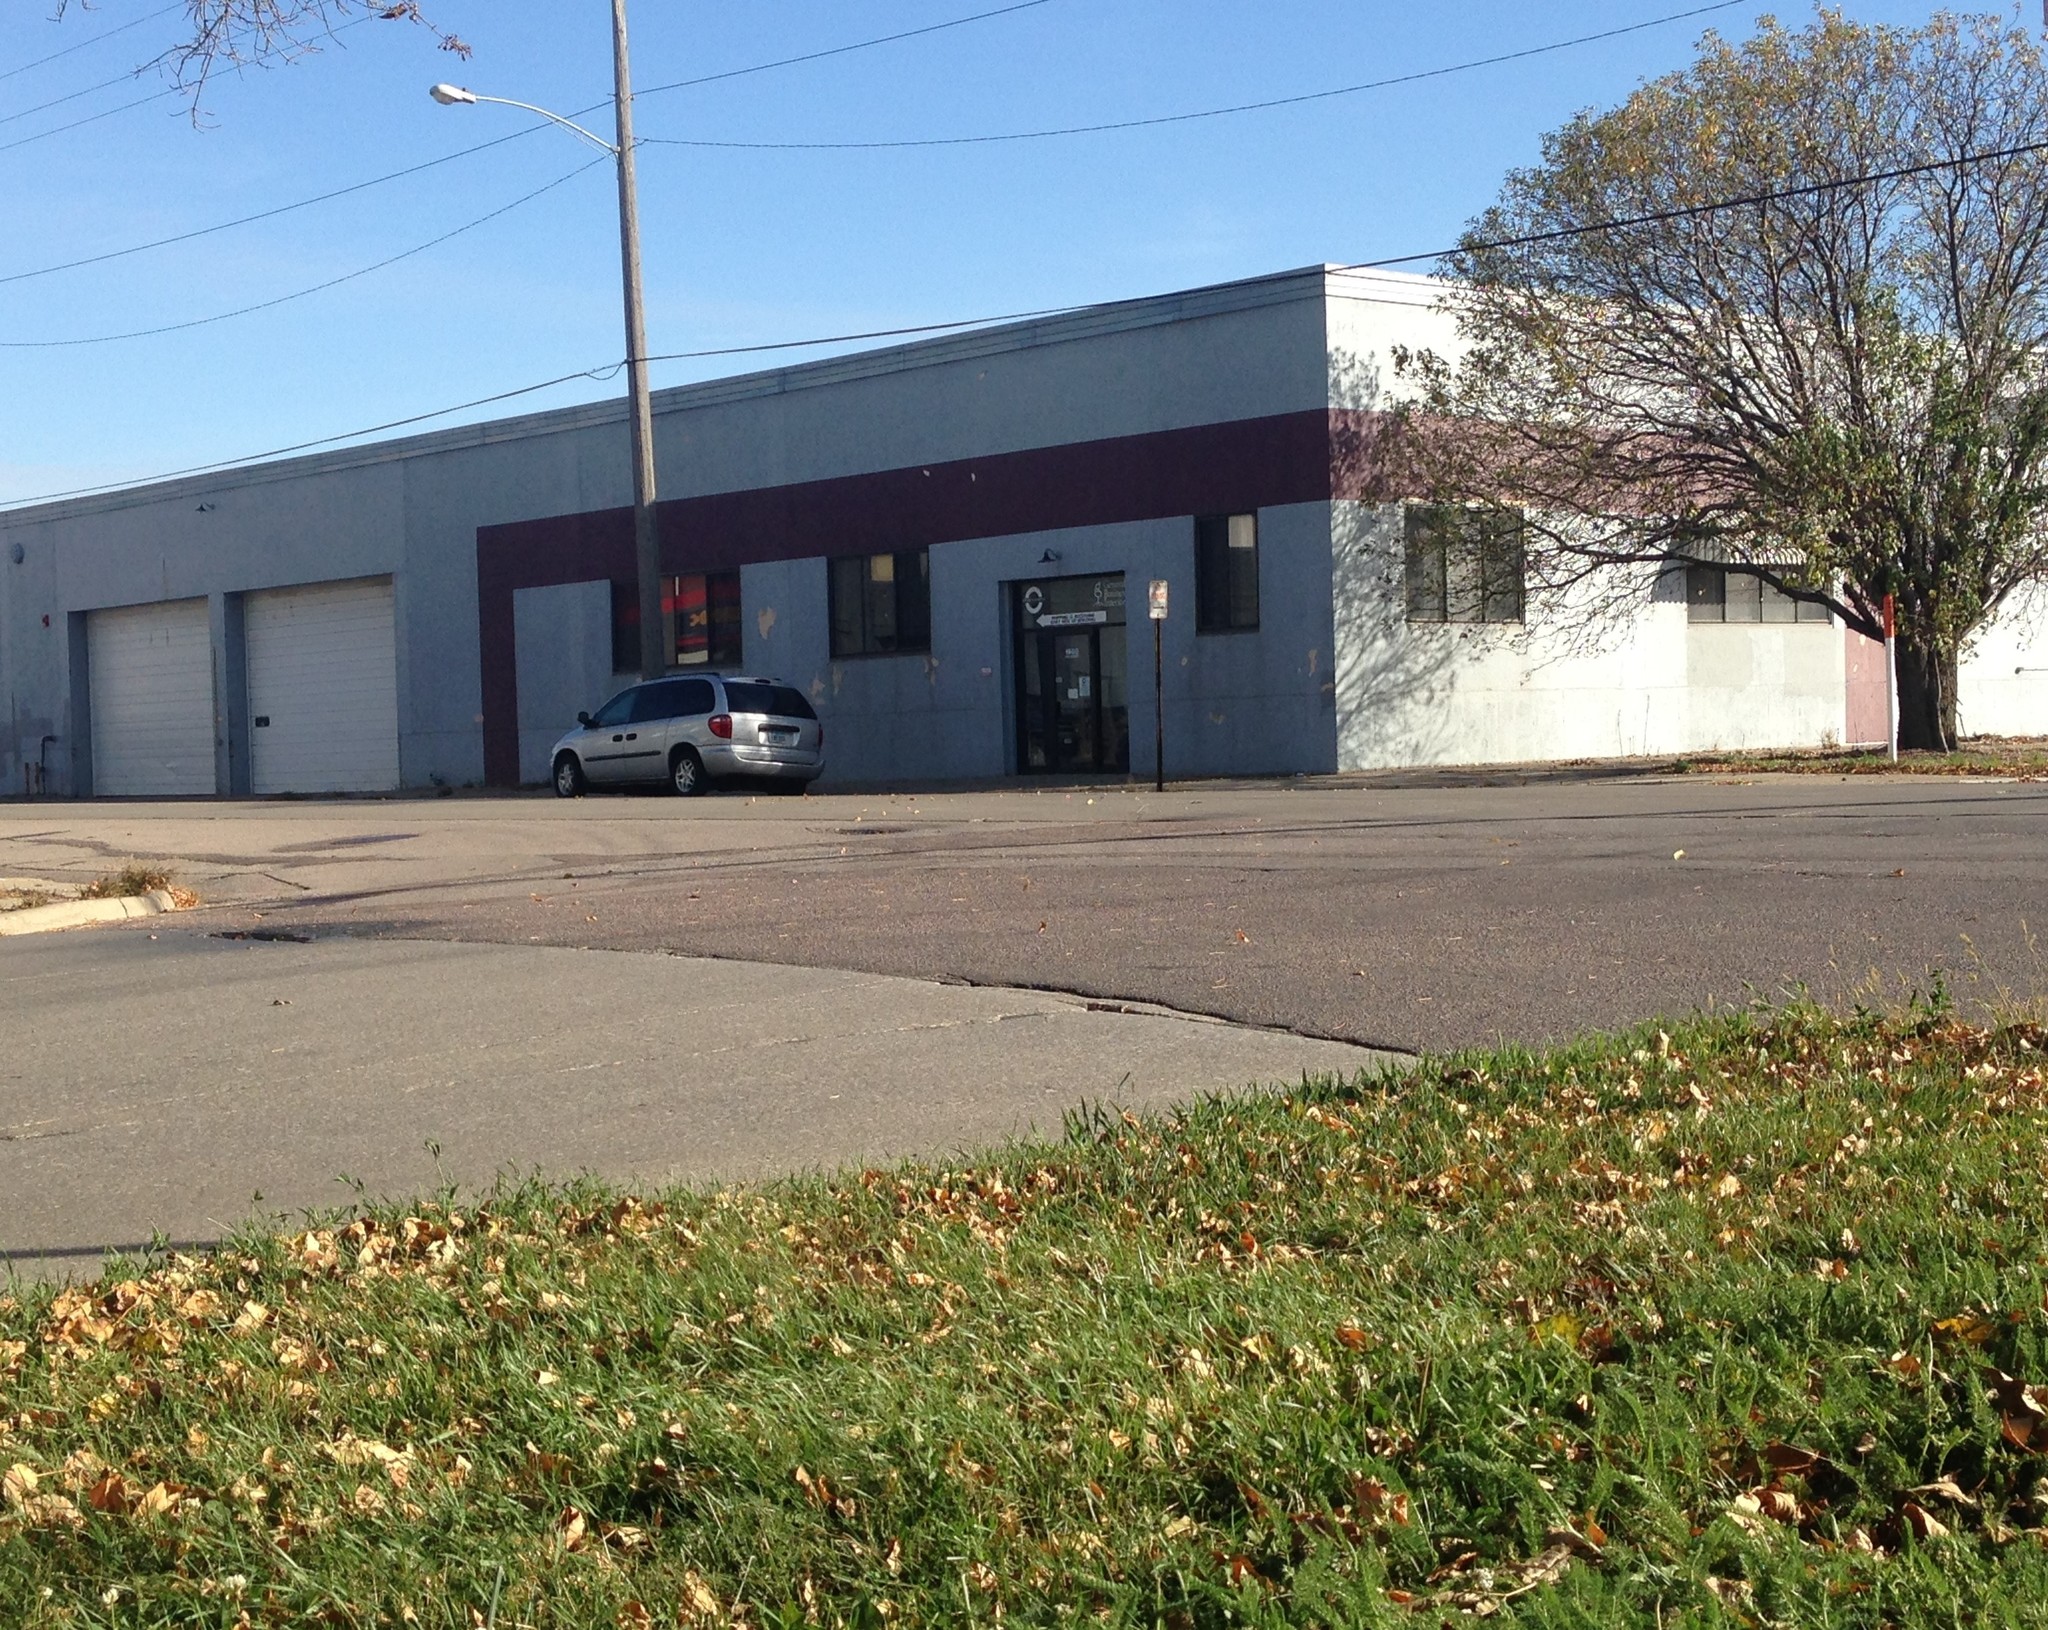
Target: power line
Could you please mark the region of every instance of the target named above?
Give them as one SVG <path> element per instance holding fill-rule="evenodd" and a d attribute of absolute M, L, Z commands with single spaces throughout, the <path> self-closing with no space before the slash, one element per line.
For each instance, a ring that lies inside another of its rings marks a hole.
<path fill-rule="evenodd" d="M 1053 0 L 1021 0 L 1017 3 L 963 17 L 841 46 L 824 49 L 761 64 L 635 90 L 635 99 L 785 67 L 803 64 L 944 31 L 1036 8 Z"/>
<path fill-rule="evenodd" d="M 1 82 L 75 53 L 158 18 L 186 9 L 186 0 L 173 0 L 172 4 L 74 43 L 48 55 L 0 73 Z"/>
<path fill-rule="evenodd" d="M 2048 152 L 2048 141 L 1906 165 L 1807 185 L 1771 190 L 1679 208 L 1466 246 L 1470 249 L 1506 248 L 1625 229 L 1630 227 L 1839 190 L 2005 158 Z M 622 361 L 600 369 L 586 370 L 432 411 L 260 453 L 127 480 L 4 501 L 11 508 L 117 491 L 250 464 L 376 435 L 544 390 L 577 379 L 605 380 L 616 375 L 625 365 Z M 942 332 L 1084 312 L 1105 303 L 1091 302 L 1026 312 L 852 334 L 648 357 L 649 362 L 772 352 L 858 340 Z M 1455 250 L 1441 250 L 1335 266 L 1337 271 L 1369 271 L 1444 257 Z M 1412 306 L 1419 303 L 1368 297 L 1375 303 Z"/>
<path fill-rule="evenodd" d="M 323 193 L 222 222 L 130 246 L 26 271 L 0 276 L 0 286 L 97 265 L 274 218 L 409 177 L 529 136 L 542 126 L 535 126 Z M 635 93 L 636 98 L 693 85 L 758 73 L 826 57 L 845 54 L 998 17 L 1052 0 L 1026 0 L 1021 4 L 978 13 L 915 30 L 891 34 L 807 54 L 752 65 Z M 609 104 L 607 99 L 574 111 L 569 117 L 580 118 Z M 104 118 L 142 103 L 132 103 L 93 117 Z M 2 152 L 25 142 L 0 145 Z"/>
<path fill-rule="evenodd" d="M 2047 140 L 1896 167 L 1833 180 L 1774 189 L 1688 206 L 1680 206 L 1636 215 L 1495 240 L 1482 240 L 1436 251 L 1349 264 L 1339 270 L 1380 269 L 1446 258 L 1451 255 L 1524 247 L 1694 217 L 1942 171 L 2048 152 Z"/>
<path fill-rule="evenodd" d="M 104 493 L 228 469 L 313 450 L 417 424 L 528 395 L 583 378 L 601 382 L 614 376 L 626 365 L 622 362 L 596 369 L 575 371 L 549 380 L 477 398 L 465 403 L 389 421 L 382 424 L 289 445 L 246 457 L 199 464 L 137 480 L 115 482 L 9 501 L 11 505 L 21 506 Z"/>
<path fill-rule="evenodd" d="M 770 142 L 644 137 L 642 144 L 715 149 L 785 151 L 879 150 L 987 145 L 1126 131 L 1206 120 L 1306 104 L 1435 79 L 1472 70 L 1511 63 L 1624 36 L 1748 4 L 1752 0 L 1717 0 L 1646 21 L 1474 60 L 1336 88 L 1183 113 L 1092 124 L 965 136 L 867 141 Z"/>
<path fill-rule="evenodd" d="M 434 238 L 369 265 L 297 291 L 221 313 L 157 327 L 120 333 L 58 340 L 22 341 L 0 341 L 0 350 L 52 349 L 95 345 L 167 335 L 214 324 L 281 306 L 362 278 L 426 252 L 494 220 L 563 185 L 592 168 L 611 161 L 600 156 L 502 206 Z"/>
<path fill-rule="evenodd" d="M 172 85 L 138 99 L 71 123 L 54 127 L 0 146 L 0 153 L 31 144 L 157 101 L 187 94 L 185 86 Z M 1 117 L 0 124 L 6 124 L 133 80 L 147 70 L 147 66 Z M 374 12 L 334 26 L 327 31 L 331 37 L 371 20 Z M 287 48 L 281 46 L 259 54 L 252 61 L 252 66 L 284 53 Z"/>
<path fill-rule="evenodd" d="M 507 143 L 523 139 L 546 127 L 534 126 L 395 171 L 317 195 L 233 219 L 142 243 L 28 271 L 0 276 L 0 286 L 20 282 L 103 263 L 178 244 L 307 208 L 427 171 Z"/>
<path fill-rule="evenodd" d="M 12 151 L 152 103 L 184 95 L 177 87 L 167 87 L 161 90 L 74 121 L 47 129 L 0 145 L 0 152 Z"/>
<path fill-rule="evenodd" d="M 116 77 L 66 94 L 41 103 L 0 116 L 0 125 L 12 123 L 117 85 L 131 83 L 146 69 L 134 69 Z"/>

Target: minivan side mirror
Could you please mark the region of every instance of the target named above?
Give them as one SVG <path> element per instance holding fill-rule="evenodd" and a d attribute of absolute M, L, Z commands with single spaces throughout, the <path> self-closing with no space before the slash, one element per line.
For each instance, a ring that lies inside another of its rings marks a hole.
<path fill-rule="evenodd" d="M 577 715 L 577 721 L 580 726 L 587 728 L 591 726 L 592 722 L 592 717 L 590 713 L 586 711 L 580 711 Z"/>

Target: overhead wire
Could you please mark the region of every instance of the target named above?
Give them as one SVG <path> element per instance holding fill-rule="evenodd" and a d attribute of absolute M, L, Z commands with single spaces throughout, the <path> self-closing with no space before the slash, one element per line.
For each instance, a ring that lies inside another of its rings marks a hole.
<path fill-rule="evenodd" d="M 186 10 L 186 0 L 174 0 L 171 4 L 68 45 L 48 55 L 0 72 L 0 83 L 85 49 L 173 12 Z"/>
<path fill-rule="evenodd" d="M 0 340 L 0 350 L 28 350 L 79 347 L 161 336 L 203 327 L 279 307 L 371 275 L 430 250 L 478 228 L 550 192 L 599 165 L 609 164 L 609 157 L 598 157 L 502 206 L 434 238 L 368 265 L 285 295 L 200 318 L 119 333 L 52 340 L 22 341 Z"/>
<path fill-rule="evenodd" d="M 726 150 L 789 151 L 859 151 L 991 145 L 1117 132 L 1194 122 L 1302 105 L 1430 80 L 1482 68 L 1503 65 L 1617 38 L 1753 3 L 1749 0 L 1713 0 L 1707 3 L 1644 21 L 1473 60 L 1335 88 L 1187 112 L 1089 124 L 959 136 L 859 141 L 744 141 L 716 139 L 641 137 L 639 144 Z"/>
<path fill-rule="evenodd" d="M 575 371 L 547 380 L 483 396 L 458 405 L 387 421 L 382 424 L 296 443 L 246 457 L 209 462 L 163 473 L 139 484 L 149 484 L 258 463 L 416 425 L 431 420 L 533 394 L 584 378 L 602 383 L 624 369 L 623 361 L 599 368 Z M 101 494 L 138 484 L 133 482 L 115 482 L 11 501 L 14 506 Z"/>
<path fill-rule="evenodd" d="M 1781 199 L 1813 195 L 2005 158 L 2048 152 L 2048 140 L 1900 166 L 1811 184 L 1769 190 L 1603 222 L 1463 246 L 1468 249 L 1503 248 L 1626 229 L 1633 226 L 1753 206 Z M 579 379 L 604 381 L 624 369 L 624 361 L 597 369 L 583 370 L 439 409 L 262 452 L 137 478 L 3 501 L 6 509 L 107 493 L 242 466 L 353 441 L 527 395 Z M 1008 322 L 1074 314 L 1117 302 L 1092 302 L 1024 312 L 853 334 L 649 356 L 647 362 L 764 353 L 859 340 L 956 331 Z M 1336 271 L 1369 271 L 1444 257 L 1455 250 L 1436 251 L 1333 266 Z"/>
<path fill-rule="evenodd" d="M 188 94 L 187 87 L 172 84 L 141 97 L 66 124 L 58 125 L 0 145 L 0 152 L 11 151 L 106 119 L 136 108 Z M 6 124 L 135 79 L 146 70 L 147 66 L 23 110 L 0 117 L 0 124 Z M 327 31 L 329 35 L 337 35 L 371 20 L 380 14 L 369 13 L 334 26 Z M 283 53 L 281 48 L 261 53 L 253 60 L 258 63 Z"/>
<path fill-rule="evenodd" d="M 312 196 L 203 227 L 22 272 L 0 275 L 0 285 L 17 283 L 125 258 L 281 216 L 406 178 L 529 136 L 546 127 L 537 124 L 432 159 Z M 637 92 L 634 99 L 699 84 L 729 79 L 872 48 L 975 23 L 1048 4 L 1052 0 L 1026 0 L 1022 3 L 976 13 L 928 26 L 738 68 Z M 607 105 L 609 98 L 574 111 L 567 117 L 580 118 Z M 25 142 L 0 145 L 1 153 Z M 105 118 L 126 107 L 93 117 Z"/>

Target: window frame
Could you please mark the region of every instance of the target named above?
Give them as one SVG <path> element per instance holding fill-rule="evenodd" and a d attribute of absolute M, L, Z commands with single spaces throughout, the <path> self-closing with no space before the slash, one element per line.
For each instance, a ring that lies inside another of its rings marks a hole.
<path fill-rule="evenodd" d="M 1823 603 L 1784 593 L 1753 572 L 1740 571 L 1714 562 L 1688 561 L 1683 563 L 1686 587 L 1685 598 L 1688 626 L 1792 627 L 1833 625 L 1833 610 Z M 1732 579 L 1744 582 L 1743 615 L 1730 616 Z M 1780 603 L 1791 608 L 1790 616 L 1771 614 Z M 1746 615 L 1753 603 L 1756 615 Z"/>
<path fill-rule="evenodd" d="M 832 661 L 903 656 L 928 656 L 932 649 L 930 547 L 907 549 L 832 556 L 826 559 L 828 646 Z M 884 584 L 891 584 L 888 619 L 896 631 L 885 636 L 876 632 L 876 590 Z M 890 564 L 887 577 L 877 575 L 876 564 L 884 560 Z M 857 571 L 858 583 L 850 586 L 844 580 Z M 843 638 L 850 627 L 852 639 Z"/>
<path fill-rule="evenodd" d="M 1522 509 L 1485 509 L 1447 504 L 1411 502 L 1403 505 L 1404 618 L 1410 626 L 1527 626 L 1527 520 Z M 1512 604 L 1510 614 L 1494 615 L 1502 604 Z M 1456 518 L 1456 528 L 1444 524 Z"/>
<path fill-rule="evenodd" d="M 1200 635 L 1254 633 L 1260 630 L 1262 610 L 1262 554 L 1258 510 L 1197 515 L 1194 520 L 1196 634 Z M 1233 573 L 1234 554 L 1249 555 L 1249 617 L 1244 616 L 1243 581 Z M 1234 541 L 1241 523 L 1250 536 L 1249 547 Z M 1222 579 L 1218 582 L 1212 556 L 1221 563 Z"/>

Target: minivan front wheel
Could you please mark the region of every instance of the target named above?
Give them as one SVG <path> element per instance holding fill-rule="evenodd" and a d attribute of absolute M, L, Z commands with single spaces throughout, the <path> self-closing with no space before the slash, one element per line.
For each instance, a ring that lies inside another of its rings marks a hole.
<path fill-rule="evenodd" d="M 559 756 L 554 766 L 553 784 L 557 797 L 572 798 L 582 795 L 586 787 L 585 777 L 578 760 L 573 754 L 565 752 Z"/>
<path fill-rule="evenodd" d="M 671 761 L 670 774 L 670 785 L 675 794 L 686 797 L 701 795 L 706 789 L 708 779 L 701 762 L 694 751 L 686 747 L 677 750 Z"/>

